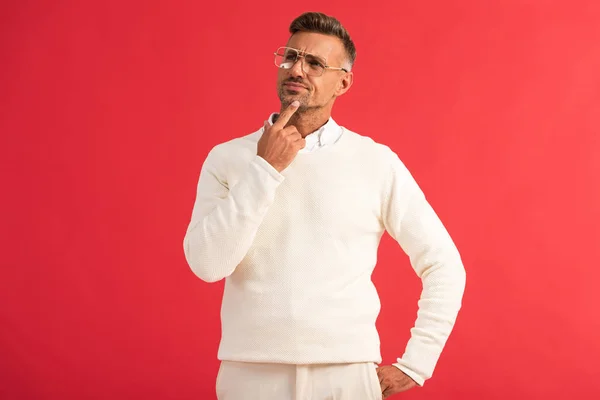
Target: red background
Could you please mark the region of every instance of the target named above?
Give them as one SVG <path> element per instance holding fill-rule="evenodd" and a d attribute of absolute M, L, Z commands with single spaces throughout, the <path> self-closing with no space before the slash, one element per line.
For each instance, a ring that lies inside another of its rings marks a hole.
<path fill-rule="evenodd" d="M 302 11 L 317 10 L 336 15 L 350 31 L 358 48 L 354 88 L 335 105 L 334 116 L 339 123 L 391 146 L 410 168 L 451 233 L 462 254 L 468 273 L 463 309 L 434 375 L 423 387 L 397 397 L 408 399 L 600 399 L 599 321 L 600 131 L 600 3 L 596 1 L 381 1 L 359 9 L 347 1 L 257 2 L 111 2 L 21 1 L 3 6 L 0 28 L 1 53 L 2 249 L 0 281 L 0 399 L 213 399 L 222 283 L 207 284 L 194 277 L 184 260 L 182 241 L 192 209 L 199 170 L 208 151 L 214 144 L 255 131 L 278 105 L 272 51 L 286 42 L 288 23 Z M 374 278 L 384 305 L 378 322 L 385 364 L 401 355 L 415 317 L 420 285 L 399 247 L 386 235 Z"/>

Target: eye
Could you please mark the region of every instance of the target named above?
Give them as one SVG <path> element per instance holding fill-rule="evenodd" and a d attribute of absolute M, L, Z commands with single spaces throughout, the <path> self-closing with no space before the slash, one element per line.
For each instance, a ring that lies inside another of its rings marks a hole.
<path fill-rule="evenodd" d="M 292 61 L 296 59 L 297 57 L 297 53 L 293 52 L 287 52 L 286 54 L 285 52 L 284 59 L 287 61 Z"/>
<path fill-rule="evenodd" d="M 324 64 L 316 58 L 312 57 L 306 57 L 306 60 L 305 60 L 311 67 L 316 68 L 324 68 Z"/>

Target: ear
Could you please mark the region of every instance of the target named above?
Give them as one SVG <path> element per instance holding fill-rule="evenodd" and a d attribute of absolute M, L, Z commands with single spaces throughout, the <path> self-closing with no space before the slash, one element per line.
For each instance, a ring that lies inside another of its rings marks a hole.
<path fill-rule="evenodd" d="M 338 84 L 335 94 L 337 96 L 335 97 L 340 96 L 347 92 L 349 90 L 353 83 L 353 73 L 351 70 L 350 72 L 344 73 L 344 74 L 339 81 Z"/>

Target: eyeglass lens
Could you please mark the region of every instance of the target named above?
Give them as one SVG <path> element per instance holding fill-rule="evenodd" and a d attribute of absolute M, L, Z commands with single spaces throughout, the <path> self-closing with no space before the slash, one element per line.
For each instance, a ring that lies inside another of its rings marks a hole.
<path fill-rule="evenodd" d="M 278 67 L 286 69 L 292 68 L 292 67 L 296 62 L 299 56 L 299 52 L 295 49 L 281 48 L 277 51 L 275 63 Z M 324 69 L 324 64 L 320 59 L 310 54 L 300 56 L 303 60 L 302 66 L 305 73 L 313 75 L 320 75 Z"/>

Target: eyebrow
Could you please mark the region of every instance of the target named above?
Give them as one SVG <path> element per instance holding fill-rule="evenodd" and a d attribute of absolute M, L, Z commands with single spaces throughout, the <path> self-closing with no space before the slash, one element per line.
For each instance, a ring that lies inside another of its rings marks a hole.
<path fill-rule="evenodd" d="M 291 47 L 288 48 L 291 49 L 297 52 L 306 56 L 310 56 L 313 57 L 324 65 L 328 65 L 327 62 L 326 58 L 317 55 L 310 52 L 308 52 Z"/>

